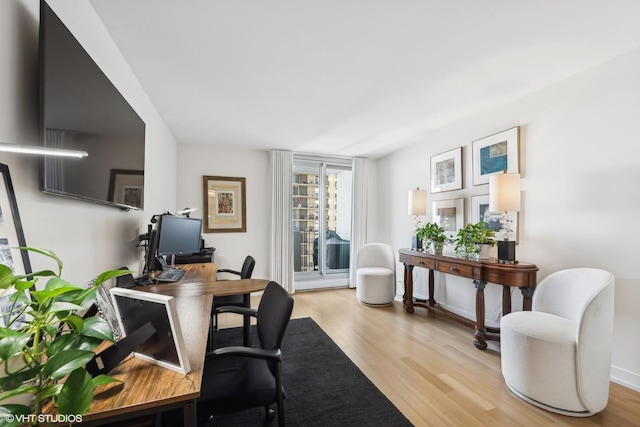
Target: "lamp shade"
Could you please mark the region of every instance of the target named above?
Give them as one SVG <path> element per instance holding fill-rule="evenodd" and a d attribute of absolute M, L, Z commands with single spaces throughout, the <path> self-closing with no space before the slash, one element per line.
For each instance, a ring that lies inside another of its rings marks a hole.
<path fill-rule="evenodd" d="M 520 211 L 520 174 L 506 173 L 501 174 L 491 175 L 489 178 L 489 211 Z"/>
<path fill-rule="evenodd" d="M 427 211 L 427 194 L 426 190 L 420 190 L 418 187 L 417 189 L 409 191 L 408 198 L 408 214 L 411 215 L 422 216 L 426 215 Z"/>

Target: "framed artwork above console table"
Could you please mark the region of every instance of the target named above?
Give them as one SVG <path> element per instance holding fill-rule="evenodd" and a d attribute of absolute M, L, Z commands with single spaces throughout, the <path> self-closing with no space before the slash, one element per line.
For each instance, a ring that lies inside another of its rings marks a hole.
<path fill-rule="evenodd" d="M 511 287 L 519 287 L 523 296 L 523 310 L 531 310 L 533 293 L 537 283 L 537 266 L 531 263 L 521 262 L 514 264 L 506 264 L 493 260 L 472 260 L 459 258 L 453 255 L 436 255 L 410 249 L 399 249 L 399 261 L 404 264 L 404 291 L 403 302 L 405 310 L 409 313 L 413 313 L 416 307 L 424 308 L 463 325 L 474 329 L 474 343 L 477 348 L 484 350 L 488 347 L 486 341 L 500 341 L 499 328 L 485 327 L 485 312 L 484 289 L 488 282 L 499 284 L 503 286 L 503 316 L 511 312 Z M 446 310 L 437 303 L 434 297 L 434 271 L 472 279 L 476 291 L 476 322 Z M 429 269 L 428 286 L 429 297 L 427 301 L 416 300 L 413 296 L 413 270 L 414 266 Z"/>

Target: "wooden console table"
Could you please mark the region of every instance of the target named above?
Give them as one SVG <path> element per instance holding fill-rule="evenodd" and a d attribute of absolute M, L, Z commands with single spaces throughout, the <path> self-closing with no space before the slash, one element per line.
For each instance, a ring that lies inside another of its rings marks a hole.
<path fill-rule="evenodd" d="M 508 264 L 500 263 L 495 260 L 471 260 L 458 258 L 454 256 L 437 255 L 409 249 L 400 249 L 399 254 L 399 259 L 404 265 L 404 291 L 403 302 L 405 309 L 408 313 L 413 313 L 415 307 L 421 307 L 468 327 L 475 329 L 474 338 L 474 343 L 477 348 L 484 350 L 488 347 L 486 341 L 492 340 L 499 341 L 499 328 L 485 327 L 485 311 L 484 288 L 490 282 L 503 285 L 503 316 L 511 312 L 511 296 L 510 287 L 520 287 L 523 297 L 523 310 L 531 310 L 533 292 L 537 284 L 536 278 L 538 269 L 535 264 L 520 262 L 516 264 Z M 476 289 L 476 322 L 442 308 L 436 301 L 434 297 L 434 271 L 472 279 Z M 428 284 L 429 299 L 425 301 L 413 299 L 413 270 L 414 266 L 429 269 Z"/>

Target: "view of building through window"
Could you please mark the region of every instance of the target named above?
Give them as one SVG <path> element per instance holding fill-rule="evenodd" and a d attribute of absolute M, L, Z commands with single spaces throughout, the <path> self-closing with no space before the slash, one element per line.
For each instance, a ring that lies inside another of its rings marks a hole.
<path fill-rule="evenodd" d="M 352 173 L 350 165 L 332 164 L 328 162 L 304 160 L 294 161 L 293 184 L 293 219 L 294 269 L 296 278 L 311 277 L 325 277 L 330 274 L 348 273 L 350 252 L 351 226 Z"/>

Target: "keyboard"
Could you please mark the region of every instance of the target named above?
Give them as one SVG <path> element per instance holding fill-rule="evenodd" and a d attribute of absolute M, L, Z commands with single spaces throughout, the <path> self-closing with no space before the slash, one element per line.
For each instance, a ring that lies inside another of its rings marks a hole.
<path fill-rule="evenodd" d="M 176 282 L 180 280 L 184 275 L 185 271 L 179 268 L 170 267 L 162 271 L 154 277 L 157 281 L 162 282 Z"/>

